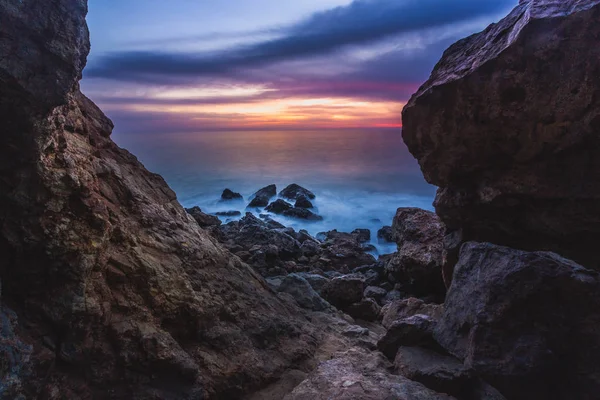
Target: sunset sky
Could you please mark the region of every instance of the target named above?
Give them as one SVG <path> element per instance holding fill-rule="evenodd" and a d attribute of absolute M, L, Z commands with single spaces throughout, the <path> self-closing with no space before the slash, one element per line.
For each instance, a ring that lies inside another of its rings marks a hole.
<path fill-rule="evenodd" d="M 83 90 L 116 122 L 118 131 L 130 133 L 157 132 L 185 132 L 225 130 L 356 128 L 399 127 L 401 123 L 400 113 L 405 102 L 426 78 L 446 47 L 458 39 L 481 29 L 495 21 L 517 4 L 518 0 L 224 0 L 90 0 L 89 22 L 92 38 L 92 50 L 82 84 Z"/>

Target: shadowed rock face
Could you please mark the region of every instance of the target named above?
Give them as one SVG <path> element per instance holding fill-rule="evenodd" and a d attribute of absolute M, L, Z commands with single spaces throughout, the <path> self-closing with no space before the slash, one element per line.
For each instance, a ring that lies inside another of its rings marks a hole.
<path fill-rule="evenodd" d="M 2 283 L 2 321 L 7 323 L 0 332 L 1 351 L 13 348 L 31 356 L 14 358 L 15 365 L 0 368 L 3 394 L 33 398 L 134 398 L 138 399 L 233 398 L 276 377 L 284 368 L 309 356 L 317 343 L 309 324 L 298 319 L 298 309 L 279 300 L 257 274 L 211 239 L 177 202 L 176 197 L 160 176 L 148 172 L 133 155 L 117 147 L 109 138 L 113 125 L 92 102 L 79 92 L 78 83 L 89 49 L 85 0 L 0 0 L 0 201 L 0 276 Z"/>
<path fill-rule="evenodd" d="M 596 249 L 600 233 L 600 48 L 597 44 L 600 37 L 600 0 L 573 0 L 567 1 L 531 0 L 521 2 L 506 18 L 482 32 L 460 41 L 448 49 L 428 80 L 412 98 L 403 111 L 403 137 L 413 155 L 418 159 L 427 181 L 440 187 L 434 206 L 451 232 L 461 229 L 464 240 L 489 241 L 522 249 L 555 251 L 590 267 L 599 268 L 600 254 Z"/>

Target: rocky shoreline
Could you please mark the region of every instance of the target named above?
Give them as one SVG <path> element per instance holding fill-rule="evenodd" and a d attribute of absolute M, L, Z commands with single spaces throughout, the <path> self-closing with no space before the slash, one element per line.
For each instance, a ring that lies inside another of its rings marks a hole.
<path fill-rule="evenodd" d="M 435 213 L 413 208 L 399 208 L 391 226 L 377 235 L 397 243 L 397 253 L 375 259 L 365 245 L 366 231 L 326 232 L 316 237 L 249 214 L 227 223 L 198 209 L 184 210 L 164 180 L 111 140 L 112 122 L 78 89 L 89 48 L 85 0 L 26 1 L 0 0 L 0 295 L 0 399 L 78 399 L 419 400 L 547 400 L 594 400 L 600 391 L 600 277 L 596 244 L 600 230 L 599 194 L 600 60 L 597 43 L 600 26 L 600 0 L 523 0 L 504 20 L 448 48 L 430 78 L 404 108 L 403 137 L 429 182 L 439 185 Z M 271 201 L 278 193 L 274 186 L 257 192 L 249 204 L 298 217 L 309 216 L 314 194 L 294 185 L 282 195 L 290 201 Z M 223 201 L 240 201 L 238 192 L 225 191 Z"/>

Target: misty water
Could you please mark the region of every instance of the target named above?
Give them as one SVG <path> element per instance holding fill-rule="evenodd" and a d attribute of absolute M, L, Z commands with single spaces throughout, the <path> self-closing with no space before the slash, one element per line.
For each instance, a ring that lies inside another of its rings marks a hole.
<path fill-rule="evenodd" d="M 272 131 L 216 132 L 134 135 L 116 132 L 114 136 L 117 143 L 133 152 L 150 170 L 161 174 L 175 191 L 180 202 L 186 207 L 198 206 L 206 213 L 237 210 L 245 213 L 248 198 L 261 187 L 275 183 L 279 191 L 289 184 L 296 183 L 314 192 L 317 197 L 313 202 L 317 213 L 325 218 L 319 222 L 309 222 L 272 215 L 273 219 L 298 229 L 306 229 L 312 234 L 333 229 L 349 232 L 357 228 L 369 228 L 372 233 L 372 242 L 381 254 L 395 251 L 395 245 L 377 242 L 376 231 L 385 225 L 390 225 L 397 208 L 409 206 L 431 209 L 435 188 L 425 182 L 417 164 L 402 141 L 400 130 L 376 130 Z M 245 201 L 220 202 L 220 195 L 226 187 L 244 195 Z M 221 218 L 225 223 L 232 218 Z"/>

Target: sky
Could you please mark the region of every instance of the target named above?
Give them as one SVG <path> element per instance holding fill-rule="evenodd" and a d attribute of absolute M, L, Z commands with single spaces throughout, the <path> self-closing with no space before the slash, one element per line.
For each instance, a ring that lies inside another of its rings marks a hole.
<path fill-rule="evenodd" d="M 89 0 L 89 21 L 92 49 L 82 83 L 82 90 L 112 118 L 120 132 L 133 134 L 233 130 L 377 128 L 400 128 L 402 107 L 428 76 L 445 49 L 456 40 L 479 31 L 499 19 L 518 4 L 517 0 L 214 0 Z"/>

